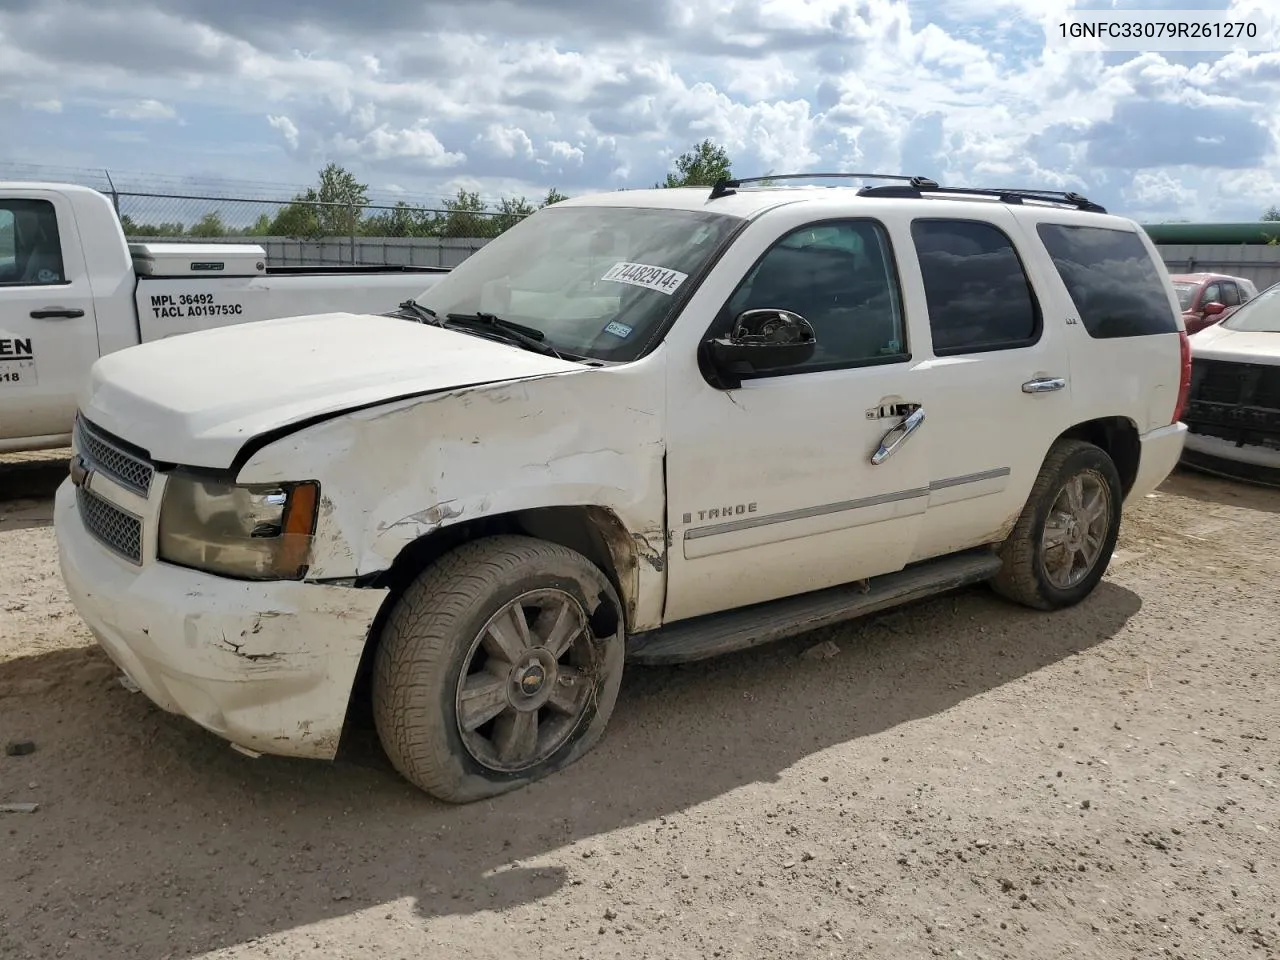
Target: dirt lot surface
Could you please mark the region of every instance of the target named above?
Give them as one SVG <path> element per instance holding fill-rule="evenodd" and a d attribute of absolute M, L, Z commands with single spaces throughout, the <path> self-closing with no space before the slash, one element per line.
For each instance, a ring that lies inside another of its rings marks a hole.
<path fill-rule="evenodd" d="M 47 500 L 63 466 L 0 467 L 0 725 L 0 739 L 33 738 L 34 754 L 0 758 L 0 803 L 39 802 L 36 813 L 0 813 L 0 956 L 19 958 L 300 958 L 723 957 L 1216 958 L 1280 956 L 1280 679 L 1280 493 L 1179 473 L 1129 514 L 1109 577 L 1086 604 L 1051 616 L 1013 608 L 978 588 L 774 647 L 686 668 L 630 670 L 610 731 L 596 751 L 561 775 L 499 800 L 455 809 L 433 802 L 398 780 L 364 728 L 335 765 L 242 757 L 186 721 L 159 712 L 120 686 L 62 593 Z M 841 651 L 826 661 L 801 655 L 827 639 Z"/>

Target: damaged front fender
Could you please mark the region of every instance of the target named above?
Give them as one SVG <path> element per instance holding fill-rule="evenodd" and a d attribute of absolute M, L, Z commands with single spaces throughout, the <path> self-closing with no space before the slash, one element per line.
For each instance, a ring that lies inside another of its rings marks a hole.
<path fill-rule="evenodd" d="M 472 387 L 359 411 L 303 429 L 256 452 L 240 472 L 240 482 L 277 482 L 305 474 L 320 480 L 322 498 L 309 578 L 354 581 L 386 571 L 410 544 L 457 524 L 553 508 L 600 510 L 617 519 L 630 541 L 621 553 L 634 557 L 635 574 L 621 583 L 632 629 L 645 629 L 659 623 L 665 595 L 665 476 L 661 410 L 653 404 L 652 375 L 633 365 Z M 621 551 L 610 543 L 615 560 Z"/>

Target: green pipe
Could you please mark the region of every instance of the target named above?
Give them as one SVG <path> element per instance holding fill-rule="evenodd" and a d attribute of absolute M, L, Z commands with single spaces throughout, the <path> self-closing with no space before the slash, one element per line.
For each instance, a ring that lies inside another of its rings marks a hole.
<path fill-rule="evenodd" d="M 1156 244 L 1231 244 L 1266 245 L 1274 238 L 1280 238 L 1280 221 L 1252 221 L 1244 222 L 1142 224 L 1143 228 Z"/>

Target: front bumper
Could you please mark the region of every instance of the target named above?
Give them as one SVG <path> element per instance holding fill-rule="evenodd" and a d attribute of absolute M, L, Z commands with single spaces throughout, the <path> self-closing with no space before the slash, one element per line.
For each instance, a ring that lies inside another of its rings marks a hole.
<path fill-rule="evenodd" d="M 56 493 L 54 522 L 62 574 L 72 602 L 112 660 L 161 708 L 187 717 L 230 742 L 259 753 L 329 760 L 336 754 L 355 677 L 369 630 L 387 591 L 298 582 L 241 582 L 154 561 L 135 566 L 115 556 L 88 533 L 77 510 L 75 488 L 66 480 Z"/>
<path fill-rule="evenodd" d="M 1155 490 L 1173 471 L 1181 457 L 1187 434 L 1187 424 L 1179 422 L 1147 432 L 1140 437 L 1140 454 L 1137 474 L 1126 500 L 1126 504 L 1137 501 Z"/>
<path fill-rule="evenodd" d="M 1280 486 L 1280 450 L 1250 444 L 1240 445 L 1225 439 L 1192 432 L 1188 435 L 1182 460 L 1183 464 L 1198 470 L 1230 478 L 1271 486 Z"/>

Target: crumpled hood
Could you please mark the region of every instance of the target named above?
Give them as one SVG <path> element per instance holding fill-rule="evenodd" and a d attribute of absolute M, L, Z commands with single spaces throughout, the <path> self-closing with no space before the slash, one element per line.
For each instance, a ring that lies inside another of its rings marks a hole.
<path fill-rule="evenodd" d="M 1216 324 L 1192 335 L 1189 339 L 1194 357 L 1240 362 L 1280 365 L 1280 333 L 1235 331 L 1224 327 L 1220 324 Z"/>
<path fill-rule="evenodd" d="M 95 363 L 80 407 L 92 422 L 148 451 L 155 460 L 222 469 L 230 465 L 244 442 L 258 434 L 319 416 L 419 393 L 582 370 L 582 366 L 475 336 L 393 317 L 338 313 L 278 319 L 228 326 L 151 342 L 108 355 Z"/>

